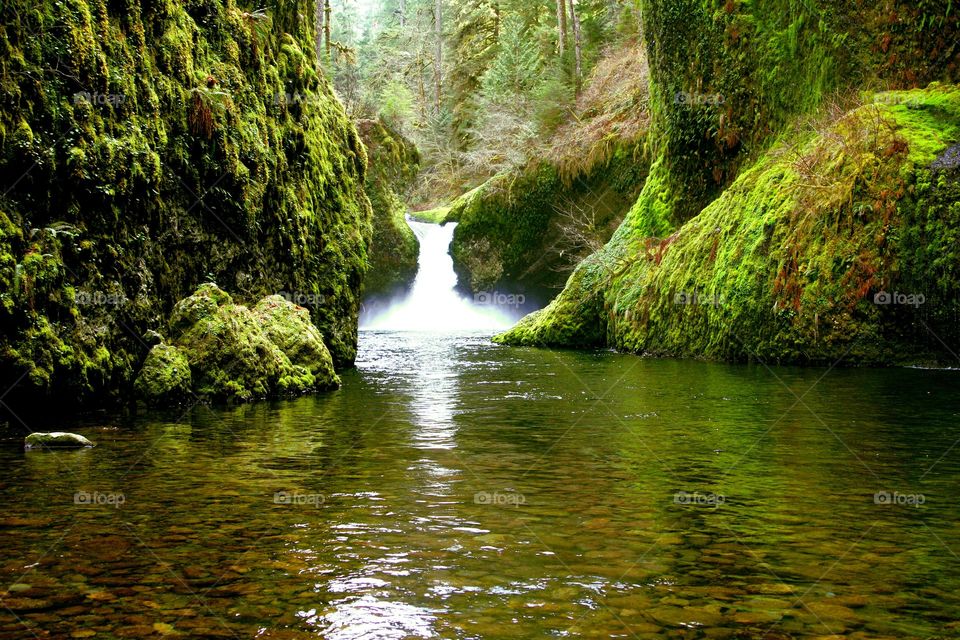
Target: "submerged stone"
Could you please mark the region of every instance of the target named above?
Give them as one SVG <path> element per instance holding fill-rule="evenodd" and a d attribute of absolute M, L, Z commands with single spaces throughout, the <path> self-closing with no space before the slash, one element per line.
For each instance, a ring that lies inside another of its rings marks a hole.
<path fill-rule="evenodd" d="M 97 445 L 82 435 L 65 432 L 54 432 L 44 433 L 36 432 L 29 435 L 25 438 L 25 449 L 42 448 L 78 448 L 93 447 Z"/>

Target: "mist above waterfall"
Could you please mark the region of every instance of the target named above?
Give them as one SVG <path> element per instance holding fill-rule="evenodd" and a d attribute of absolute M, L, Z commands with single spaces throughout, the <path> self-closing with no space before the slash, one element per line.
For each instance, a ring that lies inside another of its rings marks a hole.
<path fill-rule="evenodd" d="M 473 299 L 464 297 L 456 290 L 457 280 L 449 250 L 456 224 L 450 223 L 443 226 L 407 220 L 420 242 L 419 269 L 412 287 L 406 294 L 393 299 L 364 309 L 360 321 L 361 329 L 400 331 L 451 331 L 480 330 L 496 331 L 508 329 L 524 314 L 515 297 L 489 293 L 479 294 Z"/>

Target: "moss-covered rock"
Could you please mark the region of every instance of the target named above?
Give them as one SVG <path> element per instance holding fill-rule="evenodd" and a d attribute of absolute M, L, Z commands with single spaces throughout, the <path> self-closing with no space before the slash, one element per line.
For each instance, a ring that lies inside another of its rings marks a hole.
<path fill-rule="evenodd" d="M 339 386 L 339 379 L 334 372 L 333 361 L 318 329 L 311 323 L 308 310 L 296 306 L 279 296 L 266 297 L 252 310 L 234 303 L 232 297 L 213 284 L 205 284 L 174 307 L 169 322 L 170 341 L 188 360 L 192 374 L 193 393 L 203 398 L 230 401 L 242 401 L 302 393 Z"/>
<path fill-rule="evenodd" d="M 737 360 L 758 358 L 768 362 L 837 363 L 895 363 L 948 361 L 952 356 L 943 344 L 957 344 L 960 334 L 955 318 L 960 311 L 960 254 L 955 233 L 960 223 L 960 170 L 936 165 L 953 141 L 960 140 L 960 87 L 936 85 L 928 89 L 874 95 L 867 103 L 821 123 L 817 134 L 799 128 L 742 174 L 713 204 L 664 240 L 651 239 L 626 256 L 608 248 L 580 267 L 562 294 L 544 311 L 527 318 L 498 341 L 515 344 L 576 345 L 586 342 L 570 326 L 603 328 L 606 335 L 588 334 L 595 344 L 607 344 L 631 352 Z M 583 302 L 599 297 L 604 304 L 588 306 Z"/>
<path fill-rule="evenodd" d="M 451 206 L 442 206 L 431 209 L 419 211 L 414 211 L 409 214 L 412 219 L 417 221 L 435 224 L 443 224 L 449 221 L 449 215 L 451 210 Z"/>
<path fill-rule="evenodd" d="M 873 91 L 878 88 L 926 86 L 932 79 L 956 82 L 960 63 L 960 19 L 948 6 L 934 0 L 869 3 L 851 0 L 827 3 L 782 1 L 643 0 L 645 34 L 651 67 L 651 169 L 641 194 L 608 244 L 579 269 L 547 311 L 525 320 L 498 340 L 518 344 L 567 344 L 570 326 L 602 327 L 606 335 L 598 342 L 631 351 L 731 359 L 762 358 L 784 362 L 899 362 L 949 359 L 941 341 L 955 335 L 957 253 L 940 238 L 952 239 L 957 192 L 950 169 L 936 169 L 935 161 L 957 138 L 953 85 L 909 93 Z M 926 295 L 923 306 L 873 304 L 871 297 L 885 292 Z M 601 308 L 577 302 L 602 298 Z M 867 96 L 864 106 L 850 94 Z"/>
<path fill-rule="evenodd" d="M 405 220 L 407 208 L 404 198 L 416 179 L 420 165 L 420 157 L 413 143 L 380 120 L 363 120 L 357 124 L 369 157 L 369 165 L 365 185 L 373 210 L 373 235 L 369 255 L 370 266 L 364 285 L 365 295 L 387 293 L 396 288 L 410 285 L 418 272 L 419 241 Z"/>
<path fill-rule="evenodd" d="M 328 389 L 339 387 L 340 380 L 335 372 L 332 357 L 324 342 L 322 334 L 313 324 L 307 310 L 291 303 L 279 296 L 270 296 L 260 301 L 253 309 L 253 314 L 260 324 L 267 338 L 277 346 L 289 360 L 301 378 L 313 378 L 307 388 Z M 287 390 L 288 385 L 281 382 L 281 390 Z"/>
<path fill-rule="evenodd" d="M 211 277 L 248 302 L 283 291 L 324 301 L 309 308 L 338 366 L 350 364 L 355 357 L 361 288 L 371 231 L 369 202 L 363 192 L 367 156 L 358 135 L 315 62 L 312 1 L 270 2 L 263 13 L 223 0 L 191 2 L 11 0 L 0 4 L 0 353 L 0 382 L 6 388 L 19 380 L 4 402 L 25 408 L 49 406 L 50 396 L 89 403 L 117 398 L 132 385 L 137 366 L 147 354 L 138 336 L 162 322 L 175 303 Z"/>
<path fill-rule="evenodd" d="M 138 396 L 151 405 L 167 405 L 176 404 L 189 398 L 192 387 L 190 364 L 185 354 L 174 346 L 161 343 L 152 347 L 135 381 L 134 386 Z"/>

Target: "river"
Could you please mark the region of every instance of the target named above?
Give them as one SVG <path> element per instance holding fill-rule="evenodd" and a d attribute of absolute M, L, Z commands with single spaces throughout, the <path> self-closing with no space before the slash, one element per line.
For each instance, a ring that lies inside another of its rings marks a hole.
<path fill-rule="evenodd" d="M 960 635 L 960 506 L 960 400 L 956 371 L 772 368 L 647 359 L 605 351 L 583 352 L 511 348 L 491 344 L 489 329 L 449 331 L 363 330 L 357 369 L 345 372 L 341 391 L 293 400 L 232 407 L 197 406 L 124 420 L 101 416 L 69 426 L 99 443 L 94 450 L 25 453 L 13 436 L 0 449 L 0 638 L 326 638 L 332 640 L 431 638 L 928 638 Z"/>

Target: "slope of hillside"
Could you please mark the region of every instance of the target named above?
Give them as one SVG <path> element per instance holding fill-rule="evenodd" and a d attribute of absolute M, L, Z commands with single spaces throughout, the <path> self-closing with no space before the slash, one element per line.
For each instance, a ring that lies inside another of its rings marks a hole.
<path fill-rule="evenodd" d="M 649 0 L 644 4 L 651 64 L 653 118 L 650 140 L 656 156 L 644 190 L 608 245 L 580 265 L 556 300 L 498 340 L 514 344 L 609 345 L 631 351 L 732 359 L 760 357 L 792 362 L 850 360 L 878 363 L 948 359 L 942 341 L 956 334 L 958 261 L 955 250 L 941 239 L 956 222 L 956 174 L 938 158 L 960 139 L 954 85 L 935 85 L 924 91 L 873 93 L 869 87 L 923 87 L 934 80 L 956 81 L 958 18 L 937 2 L 889 2 L 876 6 L 850 0 L 819 9 L 815 4 L 768 1 L 752 3 Z M 883 304 L 886 295 L 924 296 L 924 304 Z M 867 335 L 884 339 L 868 348 L 859 340 Z M 693 34 L 704 35 L 703 46 L 690 49 Z"/>

